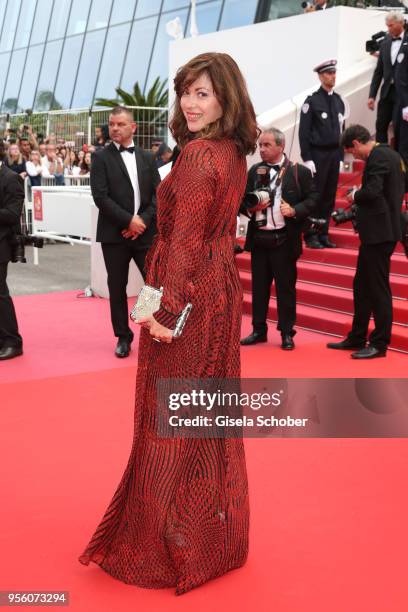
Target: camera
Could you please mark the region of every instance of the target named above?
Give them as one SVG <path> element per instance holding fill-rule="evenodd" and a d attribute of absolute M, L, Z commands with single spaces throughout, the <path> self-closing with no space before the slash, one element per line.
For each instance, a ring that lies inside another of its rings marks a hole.
<path fill-rule="evenodd" d="M 331 215 L 332 218 L 336 226 L 350 221 L 351 221 L 355 230 L 356 226 L 356 206 L 357 205 L 353 204 L 346 208 L 337 208 Z"/>
<path fill-rule="evenodd" d="M 252 209 L 261 204 L 273 203 L 274 201 L 276 190 L 271 190 L 270 185 L 270 167 L 265 165 L 260 165 L 256 170 L 257 177 L 256 188 L 251 192 L 245 193 L 245 205 L 248 210 Z M 266 208 L 255 213 L 255 227 L 264 227 L 267 223 Z"/>
<path fill-rule="evenodd" d="M 372 35 L 370 40 L 366 41 L 366 52 L 370 53 L 374 53 L 378 51 L 379 51 L 381 42 L 383 41 L 386 35 L 386 31 L 381 31 L 377 33 L 373 35 Z"/>
<path fill-rule="evenodd" d="M 255 207 L 259 204 L 266 204 L 267 202 L 272 201 L 274 196 L 274 192 L 268 187 L 263 186 L 263 187 L 257 189 L 252 192 L 247 193 L 245 197 L 247 204 L 247 208 L 251 209 Z"/>
<path fill-rule="evenodd" d="M 301 8 L 303 9 L 310 8 L 314 5 L 310 2 L 307 2 L 305 1 L 301 3 Z"/>
<path fill-rule="evenodd" d="M 32 246 L 38 248 L 43 248 L 44 239 L 36 236 L 25 234 L 14 233 L 11 237 L 9 241 L 11 246 L 11 263 L 26 263 L 27 261 L 25 255 L 25 246 Z"/>

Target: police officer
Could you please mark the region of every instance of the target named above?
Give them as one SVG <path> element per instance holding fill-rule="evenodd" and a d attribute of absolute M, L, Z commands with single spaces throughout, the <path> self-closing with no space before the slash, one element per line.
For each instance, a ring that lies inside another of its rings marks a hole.
<path fill-rule="evenodd" d="M 316 187 L 320 195 L 316 216 L 326 219 L 326 223 L 319 234 L 314 230 L 308 230 L 305 234 L 305 241 L 307 246 L 313 248 L 333 248 L 337 245 L 330 241 L 328 233 L 331 213 L 334 209 L 340 164 L 343 155 L 340 145 L 340 138 L 344 123 L 345 105 L 341 97 L 333 91 L 335 85 L 337 60 L 328 60 L 314 68 L 320 79 L 321 87 L 304 101 L 301 111 L 299 135 L 301 155 L 305 165 L 315 174 Z"/>
<path fill-rule="evenodd" d="M 6 360 L 22 355 L 22 338 L 19 332 L 14 306 L 7 285 L 7 272 L 8 264 L 11 259 L 11 239 L 14 232 L 18 233 L 24 198 L 24 191 L 23 182 L 20 176 L 5 166 L 4 162 L 5 154 L 4 143 L 0 141 L 0 360 Z"/>

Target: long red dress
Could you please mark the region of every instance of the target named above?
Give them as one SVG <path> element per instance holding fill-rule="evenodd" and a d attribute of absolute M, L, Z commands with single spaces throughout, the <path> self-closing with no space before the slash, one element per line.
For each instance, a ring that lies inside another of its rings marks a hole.
<path fill-rule="evenodd" d="M 177 314 L 189 300 L 193 307 L 181 337 L 169 344 L 154 342 L 145 328 L 141 330 L 136 392 L 134 441 L 126 470 L 106 513 L 80 560 L 84 564 L 94 561 L 110 574 L 124 582 L 150 588 L 176 587 L 176 593 L 181 594 L 244 563 L 247 557 L 249 513 L 247 481 L 243 441 L 239 439 L 200 439 L 160 438 L 156 432 L 156 383 L 161 378 L 240 378 L 240 334 L 242 291 L 233 253 L 237 214 L 246 184 L 246 163 L 232 140 L 213 141 L 198 139 L 185 146 L 172 171 L 158 187 L 158 234 L 149 255 L 147 283 L 156 287 L 164 286 L 161 310 L 154 317 L 172 329 Z"/>

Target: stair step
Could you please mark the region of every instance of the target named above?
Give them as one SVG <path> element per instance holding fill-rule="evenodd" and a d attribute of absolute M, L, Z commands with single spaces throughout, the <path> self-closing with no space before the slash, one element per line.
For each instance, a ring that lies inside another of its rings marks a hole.
<path fill-rule="evenodd" d="M 353 295 L 351 290 L 324 286 L 298 281 L 296 286 L 297 292 L 297 303 L 307 305 L 319 309 L 326 309 L 336 311 L 340 311 L 347 314 L 352 315 L 353 311 Z M 403 300 L 393 299 L 393 314 L 395 323 L 408 325 L 408 300 Z M 245 271 L 241 271 L 240 276 L 243 289 L 245 293 L 251 293 L 252 288 L 250 272 Z M 272 296 L 276 296 L 275 287 L 273 283 L 272 290 Z"/>
<path fill-rule="evenodd" d="M 319 262 L 320 263 L 347 267 L 355 269 L 357 264 L 358 251 L 346 248 L 324 249 L 313 249 L 305 247 L 301 259 L 303 261 Z M 406 275 L 408 278 L 408 260 L 404 255 L 397 253 L 393 255 L 391 262 L 391 271 L 393 274 Z"/>
<path fill-rule="evenodd" d="M 341 227 L 332 227 L 330 230 L 330 234 L 331 238 L 339 247 L 346 248 L 352 248 L 358 250 L 360 243 L 357 233 L 356 235 L 353 230 L 342 225 Z M 398 242 L 394 253 L 404 253 L 403 248 L 400 242 Z"/>
<path fill-rule="evenodd" d="M 350 330 L 351 322 L 351 317 L 346 314 L 323 310 L 305 305 L 299 304 L 297 308 L 297 325 L 306 328 L 324 333 L 333 334 L 343 337 Z M 408 353 L 408 328 L 394 323 L 391 343 L 391 347 Z M 268 319 L 275 322 L 277 321 L 277 313 L 276 300 L 271 298 L 268 311 Z M 250 315 L 252 311 L 251 298 L 250 294 L 244 292 L 243 312 Z"/>
<path fill-rule="evenodd" d="M 312 263 L 300 259 L 298 263 L 298 280 L 347 289 L 352 289 L 352 285 L 355 272 L 355 268 L 346 268 L 331 266 L 319 263 Z M 408 299 L 408 278 L 391 274 L 390 279 L 393 296 Z M 237 264 L 240 269 L 250 271 L 250 256 L 246 253 L 237 256 Z"/>

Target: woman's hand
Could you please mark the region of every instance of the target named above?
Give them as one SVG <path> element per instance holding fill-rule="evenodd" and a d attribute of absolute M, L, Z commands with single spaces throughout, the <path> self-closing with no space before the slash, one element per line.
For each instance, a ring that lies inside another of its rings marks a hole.
<path fill-rule="evenodd" d="M 155 320 L 153 316 L 140 319 L 137 323 L 146 328 L 150 330 L 150 334 L 152 338 L 158 341 L 169 343 L 171 343 L 173 338 L 172 334 L 172 330 L 167 328 Z"/>

